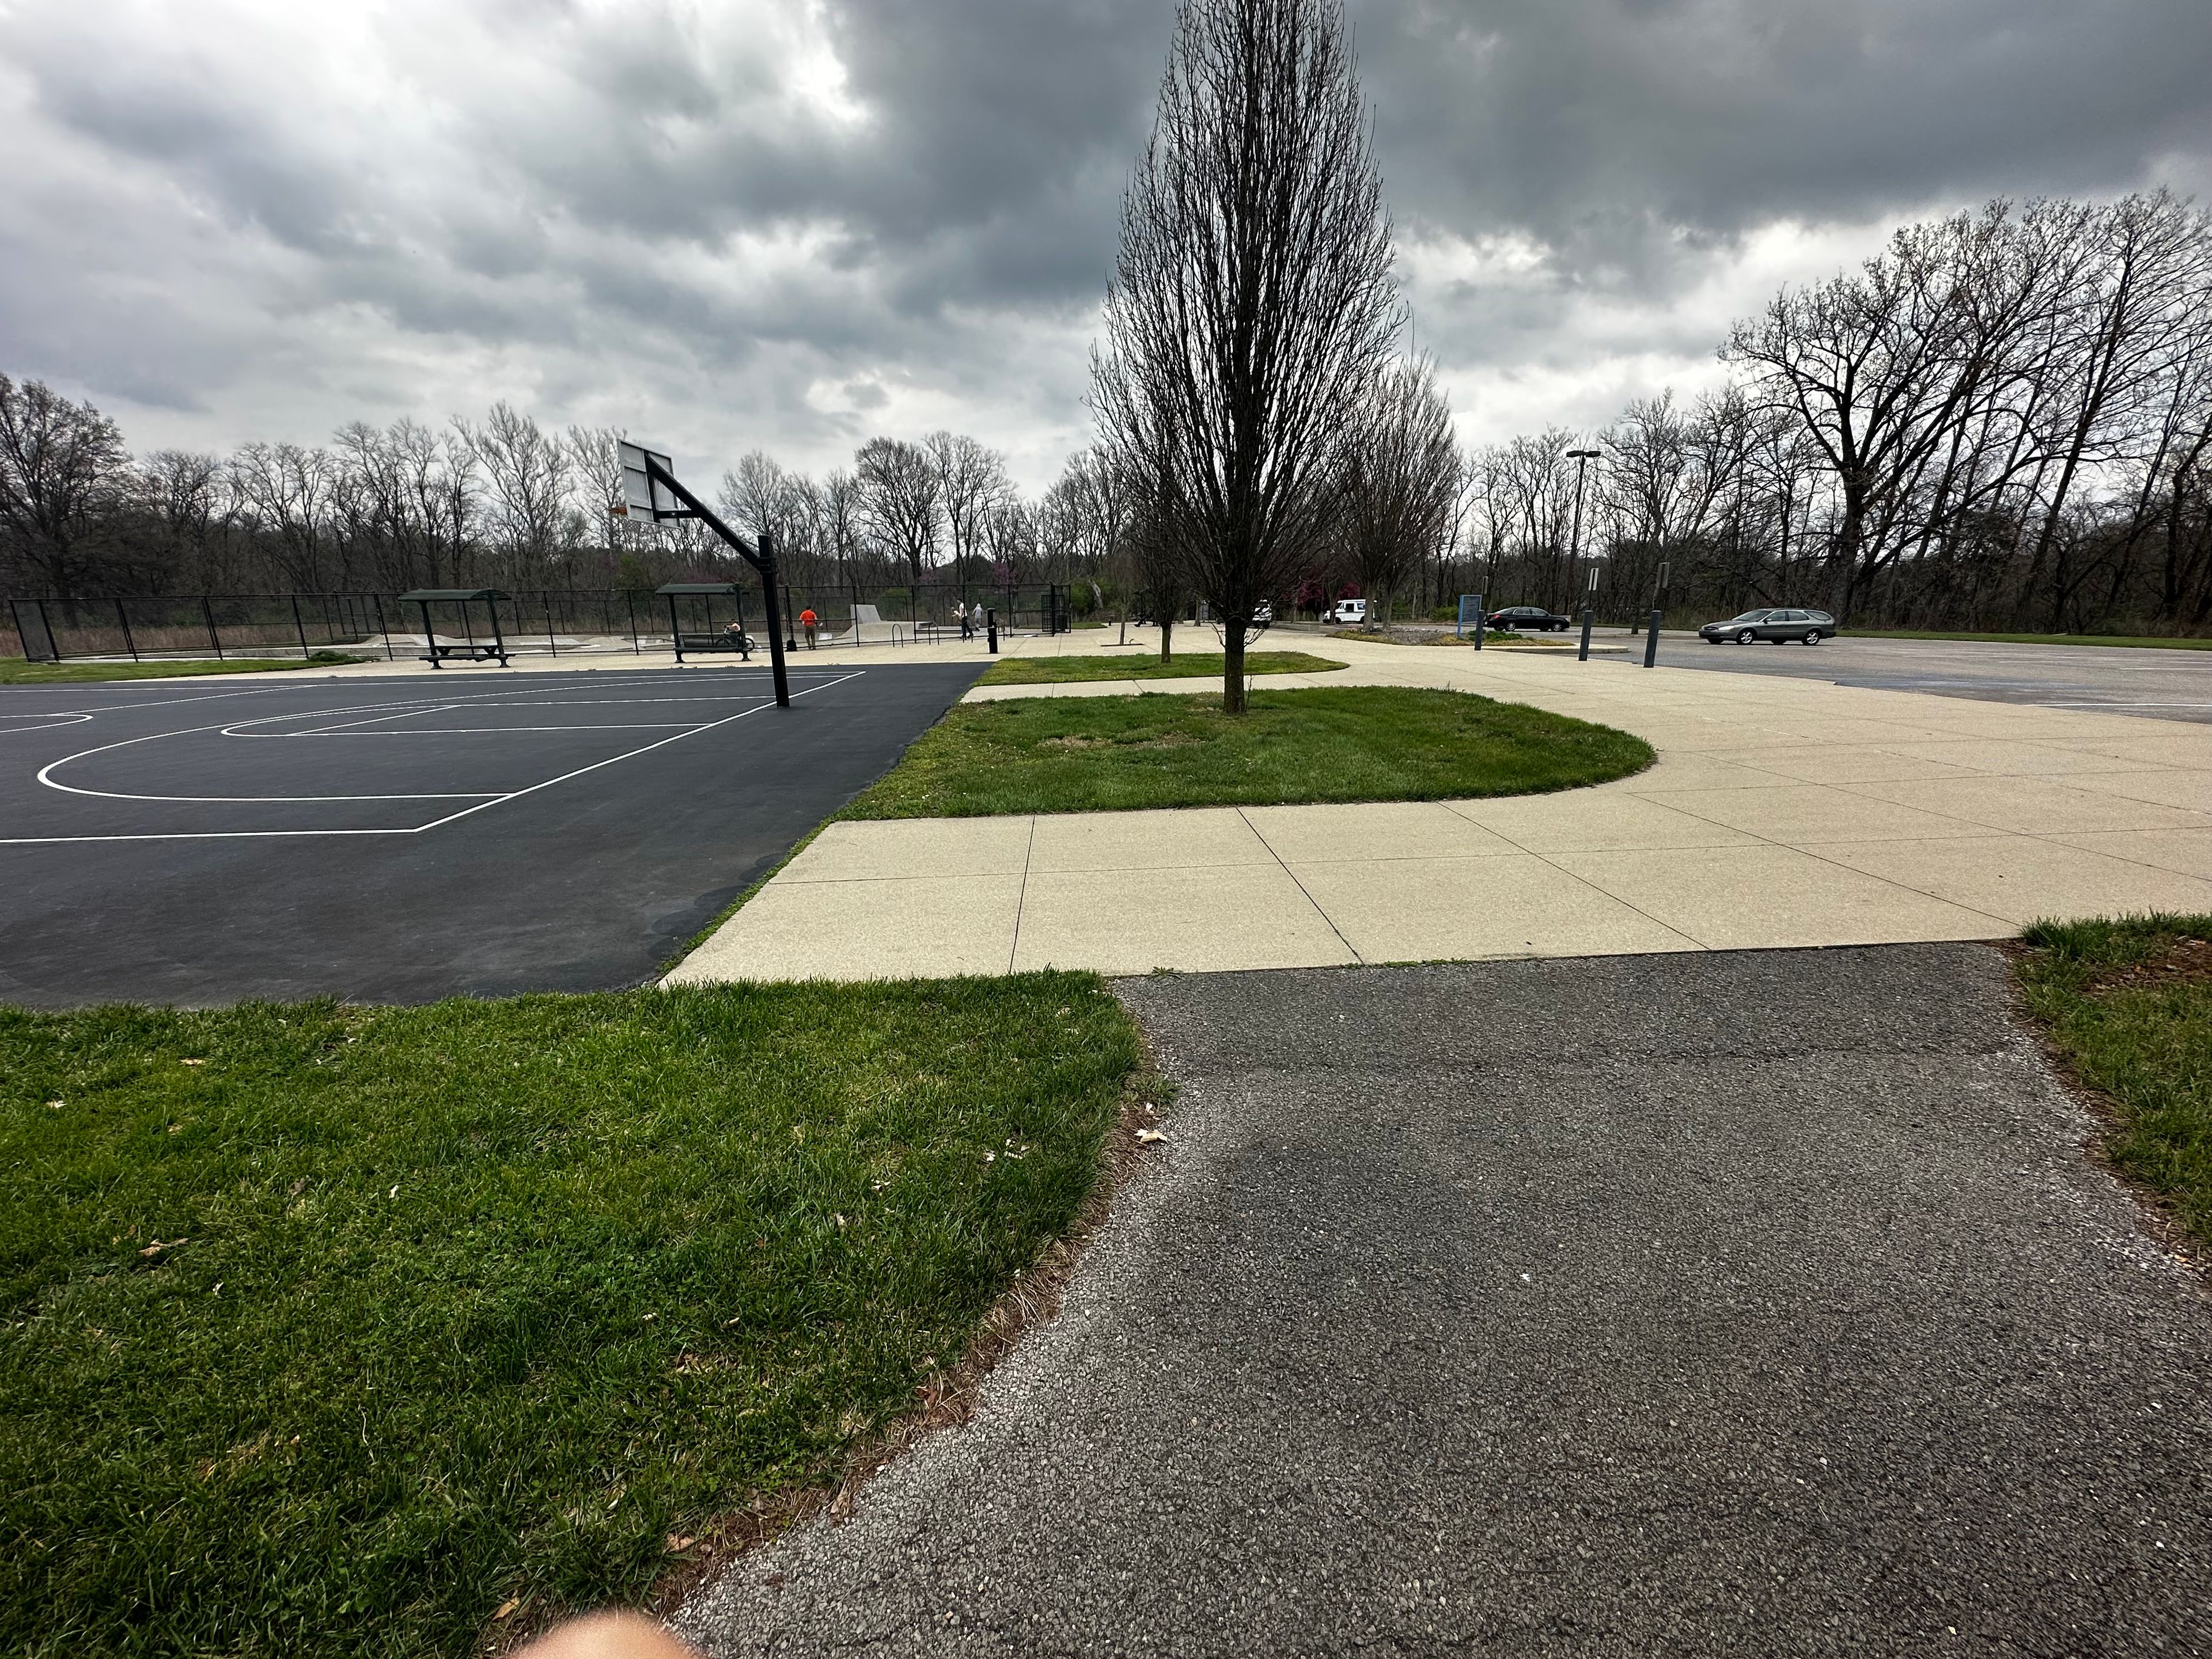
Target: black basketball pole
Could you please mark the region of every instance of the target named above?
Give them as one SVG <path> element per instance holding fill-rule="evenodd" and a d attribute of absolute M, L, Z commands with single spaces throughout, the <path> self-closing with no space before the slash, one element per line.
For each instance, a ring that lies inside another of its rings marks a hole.
<path fill-rule="evenodd" d="M 687 513 L 659 516 L 697 518 L 758 572 L 763 580 L 766 627 L 770 647 L 773 681 L 777 707 L 787 708 L 792 705 L 787 680 L 783 635 L 779 622 L 776 559 L 773 536 L 763 534 L 757 549 L 730 528 L 648 453 L 645 460 L 649 478 L 666 487 L 689 509 Z"/>

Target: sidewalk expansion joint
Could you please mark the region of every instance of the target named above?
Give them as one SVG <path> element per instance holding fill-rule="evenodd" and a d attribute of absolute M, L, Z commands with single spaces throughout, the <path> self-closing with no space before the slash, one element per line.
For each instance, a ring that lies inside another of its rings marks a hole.
<path fill-rule="evenodd" d="M 1235 809 L 1242 821 L 1267 850 L 1275 861 L 1325 922 L 1355 963 L 1360 965 L 1370 965 L 1368 961 L 1352 944 L 1326 910 L 1256 825 L 1252 823 L 1245 809 L 1240 805 Z"/>
<path fill-rule="evenodd" d="M 1017 907 L 1012 938 L 1010 946 L 1007 972 L 1011 974 L 1017 971 L 1019 939 L 1026 899 L 1026 884 L 1032 859 L 1037 818 L 1033 813 L 1030 818 L 1028 838 L 1025 842 L 1024 859 L 1018 894 Z"/>

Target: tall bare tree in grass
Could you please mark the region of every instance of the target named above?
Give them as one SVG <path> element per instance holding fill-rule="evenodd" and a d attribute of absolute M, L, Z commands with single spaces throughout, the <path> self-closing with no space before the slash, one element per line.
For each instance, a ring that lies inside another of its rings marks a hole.
<path fill-rule="evenodd" d="M 1455 440 L 1449 407 L 1436 385 L 1432 363 L 1422 356 L 1401 361 L 1376 380 L 1364 406 L 1348 424 L 1339 516 L 1340 535 L 1346 562 L 1368 599 L 1367 626 L 1388 629 L 1393 597 L 1431 558 L 1443 556 L 1455 537 L 1466 467 Z"/>
<path fill-rule="evenodd" d="M 1285 588 L 1322 537 L 1337 488 L 1340 426 L 1362 404 L 1390 356 L 1402 313 L 1391 281 L 1392 244 L 1348 37 L 1338 0 L 1182 0 L 1152 134 L 1125 194 L 1117 269 L 1105 303 L 1107 346 L 1094 357 L 1094 405 L 1104 445 L 1135 479 L 1195 589 L 1219 617 L 1224 634 L 1224 708 L 1245 708 L 1243 657 L 1253 609 Z"/>

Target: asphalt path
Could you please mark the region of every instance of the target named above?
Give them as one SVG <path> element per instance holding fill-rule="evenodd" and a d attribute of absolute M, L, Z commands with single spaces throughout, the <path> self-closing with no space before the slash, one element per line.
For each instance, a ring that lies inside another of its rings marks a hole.
<path fill-rule="evenodd" d="M 1670 667 L 1823 679 L 1840 684 L 2069 709 L 2086 709 L 2166 720 L 2212 723 L 2212 651 L 1843 637 L 1809 648 L 1797 644 L 1705 645 L 1692 634 L 1662 633 L 1660 661 Z M 1641 666 L 1641 638 L 1631 655 L 1592 658 L 1618 666 Z M 1607 644 L 1629 640 L 1621 630 L 1604 630 Z"/>
<path fill-rule="evenodd" d="M 2212 1652 L 2212 1304 L 2197 1279 L 2150 1243 L 2130 1201 L 2081 1150 L 2088 1125 L 2008 1018 L 2002 959 L 1989 947 L 1949 945 L 1154 978 L 1120 987 L 1182 1086 L 1161 1160 L 1139 1176 L 1079 1269 L 1060 1320 L 1029 1336 L 988 1382 L 976 1415 L 878 1473 L 842 1524 L 813 1523 L 738 1565 L 678 1618 L 714 1654 L 2126 1654 Z"/>
<path fill-rule="evenodd" d="M 118 1000 L 198 1006 L 327 995 L 368 1002 L 636 985 L 815 825 L 889 767 L 977 678 L 981 664 L 825 669 L 794 664 L 793 708 L 775 709 L 765 666 L 522 674 L 489 668 L 370 679 L 321 677 L 0 689 L 0 1002 L 50 1008 Z"/>

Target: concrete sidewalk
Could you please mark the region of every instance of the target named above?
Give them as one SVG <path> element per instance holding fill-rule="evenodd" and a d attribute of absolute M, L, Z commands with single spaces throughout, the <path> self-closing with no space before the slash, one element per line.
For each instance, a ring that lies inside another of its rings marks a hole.
<path fill-rule="evenodd" d="M 2201 1283 L 2149 1243 L 2128 1200 L 2081 1152 L 2089 1127 L 2006 1019 L 2004 965 L 1984 946 L 1922 947 L 1149 979 L 1121 986 L 1183 1088 L 1160 1158 L 1140 1175 L 1077 1271 L 1059 1322 L 1031 1334 L 986 1384 L 975 1417 L 890 1464 L 842 1524 L 813 1523 L 737 1565 L 678 1620 L 715 1655 L 2149 1654 L 2212 1652 L 2212 1431 L 2203 1407 L 2212 1318 Z"/>
<path fill-rule="evenodd" d="M 1646 774 L 1592 789 L 1495 800 L 835 823 L 678 970 L 676 980 L 991 974 L 1045 965 L 1124 973 L 1937 940 L 2010 935 L 2028 920 L 2149 909 L 2212 910 L 2212 727 L 1800 681 L 1662 668 L 1647 672 L 1505 651 L 1382 647 L 1330 639 L 1325 647 L 1352 666 L 1328 675 L 1267 677 L 1262 684 L 1436 684 L 1530 704 L 1637 732 L 1661 755 Z M 1134 683 L 979 689 L 969 696 L 1114 695 Z M 1148 690 L 1200 689 L 1197 681 L 1148 683 Z"/>

